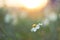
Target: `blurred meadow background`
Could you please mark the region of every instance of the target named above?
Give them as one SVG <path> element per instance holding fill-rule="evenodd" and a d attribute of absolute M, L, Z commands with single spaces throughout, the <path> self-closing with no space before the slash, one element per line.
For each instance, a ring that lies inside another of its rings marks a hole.
<path fill-rule="evenodd" d="M 6 4 L 6 0 L 0 0 L 0 40 L 60 40 L 60 0 L 49 0 L 48 4 L 42 9 L 39 11 L 35 12 L 35 11 L 31 13 L 32 12 L 28 12 L 22 9 L 25 9 L 23 8 L 15 7 L 18 5 L 13 4 L 16 6 L 7 6 Z M 40 26 L 40 28 L 35 32 L 31 32 L 32 27 L 33 29 L 32 25 L 35 24 L 39 24 L 37 23 L 41 23 L 44 25 Z M 9 3 L 9 5 L 10 5 L 10 4 Z M 22 12 L 22 10 L 23 10 L 23 11 Z"/>

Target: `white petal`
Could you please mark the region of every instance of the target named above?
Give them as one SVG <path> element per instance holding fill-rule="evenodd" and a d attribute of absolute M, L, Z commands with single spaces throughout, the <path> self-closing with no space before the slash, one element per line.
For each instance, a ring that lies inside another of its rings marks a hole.
<path fill-rule="evenodd" d="M 44 25 L 41 23 L 37 24 L 40 25 Z"/>
<path fill-rule="evenodd" d="M 36 32 L 38 30 L 34 28 L 33 29 L 32 27 L 31 32 Z"/>
<path fill-rule="evenodd" d="M 41 27 L 38 25 L 37 24 L 36 29 L 39 29 Z"/>

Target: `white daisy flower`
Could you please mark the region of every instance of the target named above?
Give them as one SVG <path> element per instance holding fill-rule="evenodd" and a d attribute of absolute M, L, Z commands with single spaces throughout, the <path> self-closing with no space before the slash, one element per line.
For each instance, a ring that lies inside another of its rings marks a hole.
<path fill-rule="evenodd" d="M 39 26 L 43 24 L 40 23 L 39 24 L 35 25 L 37 24 L 33 24 L 33 29 L 32 27 L 31 32 L 35 32 L 41 27 Z"/>

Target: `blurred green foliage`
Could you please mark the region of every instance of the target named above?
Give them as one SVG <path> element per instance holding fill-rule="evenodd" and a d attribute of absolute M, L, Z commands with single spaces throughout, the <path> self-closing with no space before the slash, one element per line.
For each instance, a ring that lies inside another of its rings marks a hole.
<path fill-rule="evenodd" d="M 20 19 L 18 20 L 18 24 L 16 25 L 15 26 L 10 23 L 8 23 L 8 24 L 4 22 L 4 18 L 6 14 L 7 10 L 6 12 L 6 9 L 2 8 L 0 8 L 0 40 L 60 40 L 60 21 L 59 16 L 57 20 L 58 21 L 52 22 L 51 21 L 49 25 L 45 27 L 46 26 L 41 26 L 41 28 L 36 32 L 32 32 L 30 31 L 32 27 L 30 26 L 34 23 L 36 23 L 40 22 L 36 20 L 36 21 L 29 19 Z M 56 13 L 59 15 L 60 12 Z"/>

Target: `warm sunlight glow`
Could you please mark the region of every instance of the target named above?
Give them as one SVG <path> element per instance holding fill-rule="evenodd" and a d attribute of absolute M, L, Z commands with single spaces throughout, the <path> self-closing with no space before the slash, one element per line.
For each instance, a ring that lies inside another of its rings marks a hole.
<path fill-rule="evenodd" d="M 40 16 L 40 19 L 43 15 L 43 13 L 40 13 L 47 5 L 49 2 L 49 0 L 5 0 L 5 3 L 8 8 L 12 7 L 13 8 L 18 8 L 22 13 L 23 11 L 27 13 L 27 15 L 33 19 L 37 19 L 36 18 L 38 19 Z M 21 15 L 26 15 L 24 14 L 23 14 Z"/>
<path fill-rule="evenodd" d="M 42 6 L 45 2 L 46 4 L 47 0 L 20 0 L 20 3 L 26 7 L 27 8 L 35 8 L 39 6 Z"/>
<path fill-rule="evenodd" d="M 21 6 L 29 9 L 39 8 L 37 7 L 43 7 L 47 4 L 48 0 L 6 0 L 7 7 L 8 6 L 13 6 L 18 7 L 16 6 L 21 7 Z"/>

